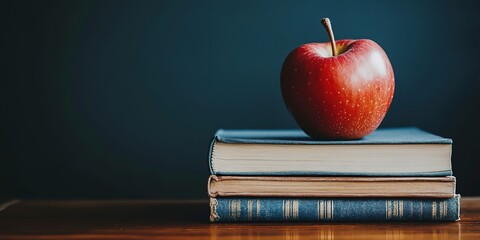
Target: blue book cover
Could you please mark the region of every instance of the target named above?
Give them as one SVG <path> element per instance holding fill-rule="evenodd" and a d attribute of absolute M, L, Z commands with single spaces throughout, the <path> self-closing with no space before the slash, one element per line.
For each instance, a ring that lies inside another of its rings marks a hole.
<path fill-rule="evenodd" d="M 323 141 L 313 140 L 301 130 L 218 130 L 211 144 L 209 156 L 209 167 L 212 175 L 249 175 L 253 176 L 274 175 L 280 176 L 287 175 L 307 176 L 312 175 L 335 176 L 451 176 L 451 151 L 452 139 L 440 137 L 413 127 L 406 128 L 399 128 L 379 129 L 361 139 L 342 141 Z"/>
<path fill-rule="evenodd" d="M 221 129 L 216 132 L 215 136 L 215 140 L 225 143 L 241 143 L 264 144 L 297 144 L 320 145 L 332 145 L 379 144 L 452 144 L 452 140 L 448 138 L 444 138 L 424 131 L 415 127 L 402 127 L 400 128 L 389 128 L 379 129 L 361 139 L 355 140 L 314 140 L 307 135 L 300 129 L 270 130 L 229 130 Z"/>
<path fill-rule="evenodd" d="M 210 198 L 210 222 L 341 222 L 350 221 L 354 222 L 369 221 L 455 221 L 459 220 L 460 214 L 460 194 L 452 198 L 442 199 L 416 198 Z"/>

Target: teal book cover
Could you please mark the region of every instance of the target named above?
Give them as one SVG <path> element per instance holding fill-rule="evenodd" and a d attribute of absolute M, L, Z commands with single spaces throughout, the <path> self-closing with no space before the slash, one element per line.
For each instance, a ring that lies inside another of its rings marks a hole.
<path fill-rule="evenodd" d="M 354 222 L 373 221 L 384 222 L 407 221 L 455 221 L 459 220 L 460 214 L 460 194 L 452 198 L 440 199 L 418 198 L 210 198 L 210 222 L 343 222 L 350 221 Z"/>
<path fill-rule="evenodd" d="M 380 144 L 452 144 L 452 139 L 441 137 L 427 132 L 415 127 L 401 127 L 399 128 L 390 128 L 378 129 L 372 133 L 360 139 L 354 140 L 315 140 L 306 135 L 302 130 L 298 129 L 270 130 L 231 130 L 221 129 L 216 132 L 214 140 L 225 143 L 270 144 L 297 144 L 320 145 L 335 145 Z"/>
<path fill-rule="evenodd" d="M 414 127 L 404 127 L 402 128 L 394 128 L 378 129 L 369 135 L 357 140 L 330 141 L 314 140 L 299 129 L 283 130 L 218 130 L 211 143 L 209 155 L 209 167 L 212 175 L 248 175 L 252 176 L 275 175 L 279 176 L 286 175 L 306 176 L 311 175 L 336 176 L 452 176 L 451 161 L 452 140 L 432 134 Z M 349 171 L 339 167 L 335 168 L 335 165 L 339 166 L 343 165 L 352 167 Z M 324 150 L 336 151 L 328 155 Z M 310 149 L 308 153 L 302 149 Z"/>

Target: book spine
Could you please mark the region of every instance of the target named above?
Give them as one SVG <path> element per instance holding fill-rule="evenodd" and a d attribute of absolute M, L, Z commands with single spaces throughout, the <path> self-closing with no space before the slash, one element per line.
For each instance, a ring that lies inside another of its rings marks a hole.
<path fill-rule="evenodd" d="M 460 209 L 459 200 L 461 196 L 457 195 L 455 197 L 446 199 L 396 198 L 280 198 L 210 198 L 210 222 L 325 222 L 348 221 L 459 221 Z"/>
<path fill-rule="evenodd" d="M 210 174 L 215 175 L 216 173 L 213 168 L 212 161 L 213 160 L 212 157 L 214 149 L 214 146 L 216 141 L 216 137 L 213 137 L 215 138 L 211 141 L 208 155 L 208 162 L 210 173 Z"/>

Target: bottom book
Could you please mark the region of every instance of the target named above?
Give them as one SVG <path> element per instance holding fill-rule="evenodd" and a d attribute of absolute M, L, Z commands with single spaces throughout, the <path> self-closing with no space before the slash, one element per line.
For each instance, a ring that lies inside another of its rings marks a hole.
<path fill-rule="evenodd" d="M 460 195 L 456 195 L 452 198 L 441 199 L 425 198 L 232 198 L 228 197 L 222 198 L 210 198 L 210 222 L 304 222 L 345 221 L 455 221 L 459 220 L 460 212 Z"/>

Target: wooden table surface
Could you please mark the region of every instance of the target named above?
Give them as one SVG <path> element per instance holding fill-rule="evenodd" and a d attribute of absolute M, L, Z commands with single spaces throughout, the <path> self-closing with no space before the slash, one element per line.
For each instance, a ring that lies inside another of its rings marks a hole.
<path fill-rule="evenodd" d="M 300 223 L 296 224 L 276 223 L 268 224 L 264 223 L 250 224 L 246 223 L 236 224 L 212 224 L 208 223 L 209 209 L 207 201 L 133 201 L 123 200 L 101 201 L 35 201 L 31 200 L 6 203 L 0 206 L 0 239 L 96 239 L 100 238 L 119 239 L 353 239 L 480 239 L 480 197 L 475 198 L 463 198 L 461 202 L 461 221 L 449 223 Z"/>

